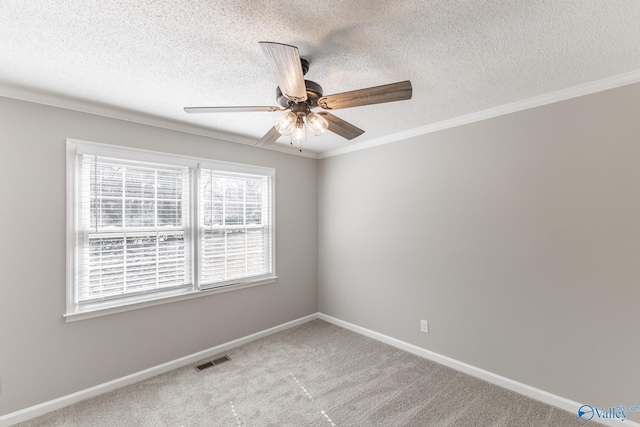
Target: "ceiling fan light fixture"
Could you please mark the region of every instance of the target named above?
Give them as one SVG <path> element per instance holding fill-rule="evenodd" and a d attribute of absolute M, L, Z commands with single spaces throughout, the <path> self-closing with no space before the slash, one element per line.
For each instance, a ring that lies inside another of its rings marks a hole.
<path fill-rule="evenodd" d="M 323 133 L 327 130 L 329 125 L 326 119 L 320 115 L 312 112 L 309 112 L 306 117 L 307 119 L 307 123 L 310 129 L 311 129 L 315 136 L 321 135 Z"/>
<path fill-rule="evenodd" d="M 329 131 L 350 141 L 363 134 L 363 130 L 340 118 L 326 111 L 316 114 L 309 110 L 319 107 L 325 110 L 331 110 L 386 103 L 411 99 L 412 95 L 412 86 L 409 80 L 324 96 L 321 85 L 303 78 L 309 68 L 309 62 L 300 56 L 297 47 L 281 43 L 261 41 L 259 44 L 277 80 L 276 95 L 277 106 L 238 106 L 216 107 L 185 107 L 184 111 L 188 113 L 260 112 L 289 111 L 277 120 L 272 128 L 256 142 L 256 146 L 266 146 L 276 143 L 281 135 L 290 136 L 291 143 L 301 144 L 307 140 L 307 125 L 317 137 L 329 130 Z"/>
<path fill-rule="evenodd" d="M 283 135 L 290 135 L 297 121 L 297 115 L 292 112 L 288 112 L 275 122 L 275 127 L 278 132 Z"/>

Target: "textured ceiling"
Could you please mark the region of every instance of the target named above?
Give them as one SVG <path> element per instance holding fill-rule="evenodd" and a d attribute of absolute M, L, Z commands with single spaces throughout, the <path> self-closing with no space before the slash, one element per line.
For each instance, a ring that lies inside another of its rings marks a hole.
<path fill-rule="evenodd" d="M 340 110 L 333 113 L 367 131 L 351 142 L 331 133 L 309 138 L 304 150 L 321 152 L 376 139 L 494 107 L 635 71 L 640 69 L 640 2 L 636 0 L 533 0 L 399 1 L 385 2 L 325 0 L 316 2 L 215 0 L 113 0 L 1 0 L 0 5 L 0 82 L 6 87 L 18 87 L 147 114 L 258 140 L 282 113 L 239 113 L 188 115 L 181 108 L 189 106 L 275 105 L 275 80 L 257 42 L 272 41 L 295 45 L 311 64 L 306 78 L 317 82 L 329 94 L 410 79 L 413 85 L 412 100 Z M 286 136 L 276 143 L 288 146 Z"/>

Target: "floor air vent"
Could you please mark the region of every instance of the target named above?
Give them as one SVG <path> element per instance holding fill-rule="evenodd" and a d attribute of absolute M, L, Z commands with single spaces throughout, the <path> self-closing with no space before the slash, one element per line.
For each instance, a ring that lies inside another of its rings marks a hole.
<path fill-rule="evenodd" d="M 212 367 L 231 360 L 229 356 L 225 355 L 221 357 L 207 362 L 206 362 L 195 367 L 197 371 L 201 371 L 208 368 Z"/>

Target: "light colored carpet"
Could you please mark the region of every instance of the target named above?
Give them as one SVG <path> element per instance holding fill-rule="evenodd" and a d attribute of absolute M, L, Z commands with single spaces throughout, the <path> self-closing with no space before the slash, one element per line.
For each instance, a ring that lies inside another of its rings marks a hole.
<path fill-rule="evenodd" d="M 18 425 L 24 427 L 49 426 L 176 426 L 392 426 L 471 426 L 530 427 L 584 426 L 576 414 L 557 409 L 320 320 L 313 321 L 226 352 L 233 360 L 199 372 L 191 365 L 59 410 Z"/>

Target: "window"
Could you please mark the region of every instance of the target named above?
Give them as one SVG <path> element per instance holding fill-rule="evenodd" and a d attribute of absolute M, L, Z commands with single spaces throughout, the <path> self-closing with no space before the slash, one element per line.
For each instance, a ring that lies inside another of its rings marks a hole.
<path fill-rule="evenodd" d="M 202 288 L 222 285 L 246 277 L 261 276 L 269 273 L 271 262 L 269 215 L 269 209 L 271 196 L 269 190 L 269 180 L 267 176 L 230 174 L 209 169 L 200 169 L 200 216 L 199 227 L 200 259 L 199 280 Z"/>
<path fill-rule="evenodd" d="M 68 140 L 68 250 L 67 319 L 93 317 L 97 313 L 104 314 L 242 287 L 275 281 L 273 230 L 273 169 L 162 154 L 72 140 Z"/>

